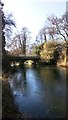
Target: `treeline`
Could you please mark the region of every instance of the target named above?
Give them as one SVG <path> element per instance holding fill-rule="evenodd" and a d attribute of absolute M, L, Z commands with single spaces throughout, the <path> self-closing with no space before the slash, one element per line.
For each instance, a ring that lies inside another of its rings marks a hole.
<path fill-rule="evenodd" d="M 51 62 L 52 64 L 56 64 L 66 66 L 68 66 L 68 39 L 67 24 L 68 24 L 66 20 L 66 19 L 68 16 L 66 14 L 66 13 L 59 18 L 55 16 L 51 16 L 47 18 L 46 24 L 39 32 L 39 33 L 36 38 L 36 42 L 34 43 L 32 47 L 33 49 L 32 54 L 36 54 L 39 55 L 43 62 L 44 61 L 45 61 L 49 63 Z"/>
<path fill-rule="evenodd" d="M 66 43 L 65 41 L 61 42 L 58 41 L 58 42 L 55 40 L 51 40 L 46 42 L 45 42 L 37 46 L 34 46 L 34 49 L 32 53 L 34 55 L 35 54 L 39 55 L 42 61 L 43 62 L 44 62 L 48 63 L 52 65 L 53 64 L 54 65 L 58 64 L 57 65 L 67 66 L 68 62 L 67 58 L 68 60 L 67 56 L 68 54 L 67 52 L 66 54 L 67 50 L 66 46 L 68 46 L 68 40 Z"/>
<path fill-rule="evenodd" d="M 3 12 L 3 10 L 1 10 L 2 12 L 2 53 L 4 56 L 7 55 L 20 55 L 20 54 L 22 55 L 28 53 L 26 54 L 31 54 L 35 55 L 35 54 L 39 55 L 42 60 L 43 61 L 52 62 L 56 64 L 57 62 L 58 64 L 62 62 L 63 64 L 67 64 L 68 48 L 68 42 L 67 37 L 68 39 L 67 24 L 68 24 L 66 20 L 67 18 L 67 17 L 66 13 L 59 18 L 58 17 L 53 15 L 52 17 L 52 15 L 48 17 L 43 28 L 40 30 L 39 31 L 38 35 L 36 36 L 35 43 L 31 44 L 30 43 L 29 41 L 31 40 L 30 33 L 29 29 L 26 27 L 23 28 L 19 31 L 18 31 L 15 20 L 14 19 L 12 14 L 7 14 Z"/>

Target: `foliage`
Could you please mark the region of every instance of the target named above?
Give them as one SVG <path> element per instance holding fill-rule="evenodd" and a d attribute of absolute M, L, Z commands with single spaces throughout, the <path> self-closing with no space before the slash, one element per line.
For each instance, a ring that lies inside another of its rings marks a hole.
<path fill-rule="evenodd" d="M 56 63 L 59 58 L 59 56 L 62 50 L 62 47 L 58 42 L 54 41 L 49 41 L 43 45 L 43 48 L 41 52 L 40 53 L 41 58 L 42 60 L 50 62 L 52 60 L 54 60 Z"/>
<path fill-rule="evenodd" d="M 43 47 L 43 43 L 35 47 L 35 53 L 40 56 L 40 52 L 42 51 Z"/>
<path fill-rule="evenodd" d="M 60 64 L 64 66 L 68 66 L 68 41 L 64 42 L 62 44 L 62 51 L 60 55 L 60 58 L 58 62 L 58 65 L 60 65 Z"/>
<path fill-rule="evenodd" d="M 44 61 L 53 62 L 57 63 L 59 61 L 63 60 L 63 61 L 67 59 L 68 59 L 67 57 L 68 55 L 68 40 L 67 42 L 68 35 L 67 31 L 68 27 L 67 29 L 66 18 L 66 12 L 65 14 L 58 18 L 59 17 L 54 16 L 50 16 L 47 18 L 47 22 L 45 26 L 40 30 L 38 36 L 36 38 L 36 45 L 37 43 L 36 48 L 36 54 L 40 55 L 41 59 Z M 65 40 L 60 42 L 61 38 L 63 40 Z M 47 40 L 51 39 L 50 40 L 50 41 Z"/>

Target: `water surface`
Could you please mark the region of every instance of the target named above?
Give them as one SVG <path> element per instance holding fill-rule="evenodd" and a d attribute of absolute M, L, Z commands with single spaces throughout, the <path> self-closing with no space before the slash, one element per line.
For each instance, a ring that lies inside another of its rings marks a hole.
<path fill-rule="evenodd" d="M 28 68 L 29 67 L 25 67 L 23 68 L 21 70 L 21 68 L 17 70 L 17 72 L 13 75 L 9 81 L 9 83 L 11 87 L 14 98 L 14 102 L 18 109 L 21 113 L 25 113 L 25 117 L 38 118 L 54 118 L 65 117 L 66 109 L 66 70 L 65 68 L 49 67 L 38 67 L 32 68 L 34 67 Z"/>

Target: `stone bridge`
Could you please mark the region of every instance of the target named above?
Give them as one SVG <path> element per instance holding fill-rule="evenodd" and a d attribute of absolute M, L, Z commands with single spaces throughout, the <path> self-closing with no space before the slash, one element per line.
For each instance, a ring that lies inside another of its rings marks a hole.
<path fill-rule="evenodd" d="M 8 56 L 9 61 L 14 63 L 17 62 L 22 63 L 22 65 L 25 61 L 29 60 L 31 60 L 35 63 L 38 63 L 40 59 L 40 57 L 38 56 Z"/>

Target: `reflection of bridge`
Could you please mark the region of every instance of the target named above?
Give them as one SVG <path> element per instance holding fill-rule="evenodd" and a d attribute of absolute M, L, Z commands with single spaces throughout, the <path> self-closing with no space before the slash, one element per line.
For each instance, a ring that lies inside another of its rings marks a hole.
<path fill-rule="evenodd" d="M 18 62 L 23 63 L 28 60 L 31 60 L 36 63 L 37 62 L 39 62 L 40 58 L 39 56 L 33 56 L 29 55 L 31 56 L 9 56 L 8 58 L 10 62 Z"/>

